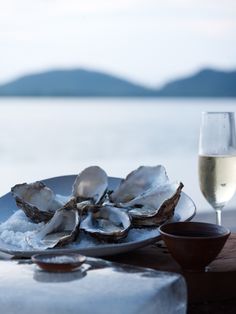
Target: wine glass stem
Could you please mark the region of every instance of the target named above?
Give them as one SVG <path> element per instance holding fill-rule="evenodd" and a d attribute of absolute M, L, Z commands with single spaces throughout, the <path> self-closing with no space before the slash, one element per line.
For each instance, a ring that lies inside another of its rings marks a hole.
<path fill-rule="evenodd" d="M 222 223 L 221 218 L 222 208 L 217 208 L 215 209 L 216 211 L 216 224 L 221 225 Z"/>

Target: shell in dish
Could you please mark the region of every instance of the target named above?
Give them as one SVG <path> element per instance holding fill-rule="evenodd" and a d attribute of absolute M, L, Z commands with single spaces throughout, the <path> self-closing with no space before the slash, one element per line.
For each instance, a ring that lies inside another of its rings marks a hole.
<path fill-rule="evenodd" d="M 63 207 L 64 203 L 61 199 L 57 198 L 57 197 L 51 189 L 46 186 L 43 182 L 38 181 L 33 183 L 27 184 L 28 183 L 19 184 L 15 185 L 11 190 L 12 194 L 15 199 L 17 206 L 25 212 L 26 216 L 36 223 L 49 221 L 53 216 L 56 210 Z"/>
<path fill-rule="evenodd" d="M 162 165 L 159 165 L 154 167 L 142 166 L 132 172 L 122 181 L 120 185 L 110 196 L 110 201 L 116 205 L 114 206 L 125 208 L 132 218 L 132 225 L 137 227 L 148 226 L 155 226 L 159 225 L 173 216 L 175 207 L 179 199 L 183 184 L 180 182 L 170 182 L 165 169 Z"/>
<path fill-rule="evenodd" d="M 42 250 L 56 247 L 60 247 L 70 243 L 74 241 L 77 237 L 79 233 L 80 217 L 77 209 L 71 207 L 66 207 L 58 209 L 51 220 L 46 224 L 43 227 L 40 231 L 33 234 L 26 239 L 28 243 L 32 248 L 36 249 L 40 249 Z"/>
<path fill-rule="evenodd" d="M 127 177 L 123 180 L 121 182 L 117 189 L 111 193 L 110 198 L 111 202 L 117 204 L 122 203 L 126 203 L 139 196 L 145 192 L 154 188 L 161 185 L 165 184 L 168 180 L 165 168 L 161 164 L 153 167 L 149 166 L 141 166 L 127 175 Z"/>
<path fill-rule="evenodd" d="M 132 219 L 132 225 L 137 227 L 144 226 L 158 226 L 166 221 L 171 218 L 174 214 L 174 209 L 177 204 L 180 197 L 181 190 L 183 187 L 182 183 L 177 182 L 161 186 L 142 195 L 123 205 L 128 209 L 128 213 L 129 213 Z"/>
<path fill-rule="evenodd" d="M 79 203 L 85 201 L 89 201 L 93 204 L 97 204 L 97 203 L 101 202 L 106 193 L 108 186 L 108 178 L 106 173 L 104 170 L 97 166 L 92 166 L 83 170 L 76 178 L 72 188 L 72 196 L 76 198 L 78 204 Z"/>
<path fill-rule="evenodd" d="M 86 217 L 81 223 L 80 228 L 94 237 L 98 239 L 103 240 L 110 242 L 115 242 L 127 236 L 129 230 L 131 226 L 130 218 L 128 214 L 120 209 L 109 205 L 103 206 L 92 206 L 89 210 Z"/>

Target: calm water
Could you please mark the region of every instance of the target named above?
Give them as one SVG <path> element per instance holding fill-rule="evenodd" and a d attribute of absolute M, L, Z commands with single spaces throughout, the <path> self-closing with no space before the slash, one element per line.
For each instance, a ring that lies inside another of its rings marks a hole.
<path fill-rule="evenodd" d="M 181 180 L 185 186 L 184 191 L 191 196 L 200 209 L 209 209 L 199 190 L 197 175 L 198 138 L 201 115 L 201 111 L 236 111 L 236 100 L 230 100 L 142 100 L 137 99 L 127 100 L 118 100 L 102 99 L 96 100 L 68 99 L 0 99 L 0 162 L 1 170 L 0 193 L 3 194 L 9 191 L 10 187 L 16 183 L 33 181 L 49 177 L 77 173 L 87 166 L 97 164 L 104 168 L 109 175 L 122 177 L 140 165 L 151 165 L 162 164 L 166 167 L 170 178 L 174 180 Z"/>

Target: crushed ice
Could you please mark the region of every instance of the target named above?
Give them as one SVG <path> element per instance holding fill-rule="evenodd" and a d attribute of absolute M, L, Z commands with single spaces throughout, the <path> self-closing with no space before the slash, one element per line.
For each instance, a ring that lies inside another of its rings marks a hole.
<path fill-rule="evenodd" d="M 44 222 L 38 223 L 33 223 L 27 218 L 22 210 L 18 210 L 6 221 L 0 225 L 0 240 L 7 244 L 15 247 L 21 250 L 27 251 L 32 249 L 28 244 L 26 240 L 27 237 L 40 230 L 44 226 Z M 67 246 L 70 248 L 74 248 L 78 249 L 94 247 L 106 245 L 118 245 L 123 243 L 127 243 L 146 240 L 159 235 L 158 228 L 145 228 L 139 229 L 134 228 L 129 231 L 128 236 L 117 243 L 106 243 L 98 240 L 83 232 L 80 233 L 77 240 L 69 245 Z"/>
<path fill-rule="evenodd" d="M 23 211 L 19 210 L 18 210 L 6 221 L 4 223 L 0 224 L 0 238 L 4 243 L 18 247 L 20 249 L 25 250 L 30 249 L 29 245 L 27 244 L 26 237 L 36 231 L 39 231 L 44 225 L 44 223 L 32 223 L 25 215 Z"/>

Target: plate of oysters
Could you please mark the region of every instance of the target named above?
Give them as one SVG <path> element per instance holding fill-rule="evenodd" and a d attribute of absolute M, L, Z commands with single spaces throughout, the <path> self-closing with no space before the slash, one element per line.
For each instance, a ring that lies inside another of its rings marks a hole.
<path fill-rule="evenodd" d="M 51 178 L 27 184 L 28 183 L 17 184 L 11 188 L 11 192 L 0 198 L 0 251 L 14 255 L 28 257 L 38 253 L 56 253 L 65 254 L 74 252 L 93 257 L 124 253 L 160 240 L 159 226 L 170 221 L 182 221 L 191 220 L 195 214 L 196 208 L 194 203 L 189 196 L 182 192 L 183 182 L 169 180 L 165 168 L 161 165 L 156 166 L 141 166 L 127 175 L 125 179 L 108 177 L 105 171 L 97 166 L 92 166 L 85 169 L 78 175 L 69 175 Z"/>

